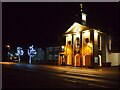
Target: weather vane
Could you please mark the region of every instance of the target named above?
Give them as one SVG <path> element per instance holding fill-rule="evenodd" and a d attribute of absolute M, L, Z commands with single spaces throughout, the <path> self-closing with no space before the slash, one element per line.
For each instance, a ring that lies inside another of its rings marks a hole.
<path fill-rule="evenodd" d="M 82 10 L 83 6 L 84 5 L 80 4 L 81 11 L 84 11 Z"/>

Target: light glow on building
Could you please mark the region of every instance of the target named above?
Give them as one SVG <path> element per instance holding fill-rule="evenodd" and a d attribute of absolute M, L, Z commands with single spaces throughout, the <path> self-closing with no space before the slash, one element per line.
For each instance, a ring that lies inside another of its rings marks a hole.
<path fill-rule="evenodd" d="M 65 61 L 66 61 L 66 65 L 80 66 L 84 66 L 88 67 L 93 65 L 93 67 L 95 63 L 96 64 L 100 66 L 102 66 L 102 61 L 104 58 L 107 62 L 106 57 L 108 56 L 104 57 L 103 53 L 104 55 L 105 48 L 103 44 L 102 46 L 103 42 L 105 45 L 105 41 L 102 41 L 104 40 L 100 38 L 104 38 L 104 34 L 101 32 L 95 29 L 91 29 L 83 25 L 76 23 L 78 24 L 74 27 L 67 30 L 65 34 L 66 38 L 66 44 L 64 48 L 65 48 L 65 51 L 60 53 L 59 52 L 58 61 L 59 65 L 63 63 L 63 61 L 62 61 L 65 56 L 67 57 Z M 69 40 L 71 42 L 70 45 L 68 44 Z M 96 60 L 91 60 L 94 59 Z M 110 41 L 109 43 L 111 43 Z M 79 26 L 81 27 L 78 27 Z M 101 49 L 103 50 L 100 50 Z"/>
<path fill-rule="evenodd" d="M 71 41 L 72 37 L 72 35 L 70 34 L 68 34 L 68 41 Z"/>
<path fill-rule="evenodd" d="M 80 37 L 80 33 L 78 31 L 76 34 L 76 37 Z"/>
<path fill-rule="evenodd" d="M 62 50 L 63 52 L 65 48 L 64 47 L 64 46 L 61 46 Z"/>
<path fill-rule="evenodd" d="M 90 31 L 88 30 L 83 31 L 85 32 L 84 35 L 85 37 L 89 37 L 90 35 Z"/>
<path fill-rule="evenodd" d="M 98 40 L 98 34 L 97 30 L 94 30 L 94 38 L 97 43 Z"/>

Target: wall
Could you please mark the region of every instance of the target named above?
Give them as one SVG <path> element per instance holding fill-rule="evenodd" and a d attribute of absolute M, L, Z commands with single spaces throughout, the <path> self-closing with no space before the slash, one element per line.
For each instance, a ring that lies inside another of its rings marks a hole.
<path fill-rule="evenodd" d="M 98 34 L 97 30 L 94 30 L 94 57 L 98 57 Z"/>
<path fill-rule="evenodd" d="M 106 61 L 106 56 L 107 58 L 106 53 L 106 43 L 105 34 L 103 34 L 101 35 L 101 39 L 102 43 L 101 41 L 102 48 L 101 46 L 102 55 L 101 60 L 102 58 L 102 63 L 105 63 Z"/>
<path fill-rule="evenodd" d="M 82 56 L 84 56 L 86 54 L 90 54 L 91 53 L 91 49 L 89 48 L 87 43 L 85 41 L 86 38 L 88 38 L 90 42 L 90 32 L 91 31 L 87 30 L 83 32 L 82 33 Z"/>
<path fill-rule="evenodd" d="M 110 57 L 111 65 L 112 66 L 116 66 L 120 65 L 120 53 L 111 53 Z"/>

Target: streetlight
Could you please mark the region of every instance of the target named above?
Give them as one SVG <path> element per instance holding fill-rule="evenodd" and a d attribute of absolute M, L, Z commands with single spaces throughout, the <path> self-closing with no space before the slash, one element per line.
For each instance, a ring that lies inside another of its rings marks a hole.
<path fill-rule="evenodd" d="M 62 50 L 63 52 L 64 50 L 64 46 L 61 46 Z"/>
<path fill-rule="evenodd" d="M 9 59 L 9 55 L 10 45 L 7 45 L 8 51 L 8 61 Z"/>
<path fill-rule="evenodd" d="M 8 50 L 10 50 L 10 45 L 7 45 Z"/>

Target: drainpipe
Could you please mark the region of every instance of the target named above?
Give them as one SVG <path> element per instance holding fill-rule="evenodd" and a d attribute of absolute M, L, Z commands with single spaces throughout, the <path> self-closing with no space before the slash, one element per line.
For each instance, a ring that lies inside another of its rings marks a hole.
<path fill-rule="evenodd" d="M 72 66 L 74 66 L 74 42 L 73 33 L 72 36 Z"/>
<path fill-rule="evenodd" d="M 80 63 L 81 65 L 79 66 L 83 66 L 83 62 L 82 53 L 82 30 L 80 33 Z"/>
<path fill-rule="evenodd" d="M 92 49 L 91 62 L 91 66 L 94 67 L 94 30 L 91 30 L 90 33 L 90 40 L 91 38 L 90 42 L 92 43 Z"/>

